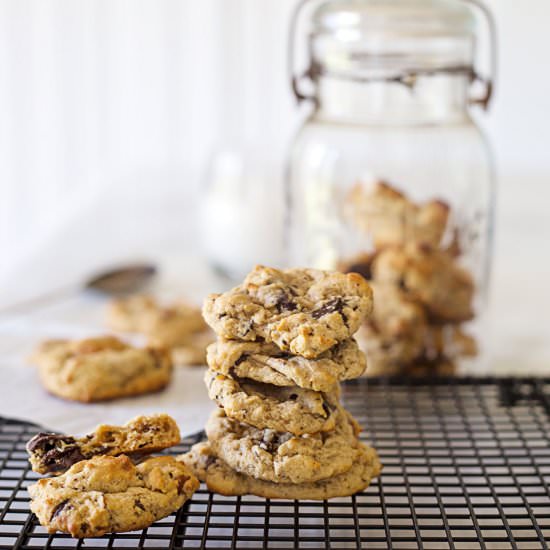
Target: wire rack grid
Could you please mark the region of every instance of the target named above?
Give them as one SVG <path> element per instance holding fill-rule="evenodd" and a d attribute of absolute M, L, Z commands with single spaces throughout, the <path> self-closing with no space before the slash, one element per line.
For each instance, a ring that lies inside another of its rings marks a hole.
<path fill-rule="evenodd" d="M 24 444 L 39 429 L 32 425 L 0 418 L 0 548 L 26 549 L 47 548 L 139 548 L 162 549 L 197 548 L 291 548 L 448 549 L 517 549 L 548 548 L 550 537 L 550 379 L 461 379 L 433 380 L 377 379 L 352 381 L 343 385 L 343 403 L 364 427 L 362 439 L 373 444 L 378 450 L 385 468 L 382 477 L 362 494 L 320 502 L 269 500 L 254 497 L 226 497 L 209 493 L 204 486 L 176 513 L 142 531 L 78 540 L 62 534 L 49 535 L 29 511 L 29 499 L 26 487 L 38 478 L 29 470 Z M 171 453 L 184 452 L 204 434 L 184 439 Z"/>

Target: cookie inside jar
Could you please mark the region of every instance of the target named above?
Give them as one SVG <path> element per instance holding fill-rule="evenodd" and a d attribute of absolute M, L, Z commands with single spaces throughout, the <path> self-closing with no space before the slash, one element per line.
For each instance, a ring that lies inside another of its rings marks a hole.
<path fill-rule="evenodd" d="M 343 254 L 338 266 L 341 271 L 359 273 L 369 281 L 373 289 L 374 308 L 372 317 L 365 322 L 356 337 L 368 356 L 368 376 L 405 374 L 415 376 L 459 374 L 462 363 L 479 355 L 479 338 L 476 331 L 478 291 L 475 270 L 469 265 L 473 259 L 468 256 L 474 229 L 460 220 L 450 203 L 437 196 L 421 201 L 414 201 L 396 185 L 380 180 L 367 183 L 357 182 L 345 196 L 343 211 L 346 222 L 359 236 L 364 249 L 352 255 Z"/>

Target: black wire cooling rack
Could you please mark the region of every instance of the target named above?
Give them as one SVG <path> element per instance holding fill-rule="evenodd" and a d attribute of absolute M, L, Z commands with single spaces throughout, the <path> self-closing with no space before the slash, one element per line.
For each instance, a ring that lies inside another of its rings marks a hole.
<path fill-rule="evenodd" d="M 38 429 L 31 425 L 4 419 L 0 421 L 0 548 L 84 548 L 88 550 L 99 548 L 248 548 L 491 549 L 517 549 L 547 548 L 550 537 L 550 380 L 518 379 L 383 380 L 355 381 L 343 385 L 343 402 L 364 427 L 362 438 L 377 447 L 385 467 L 383 474 L 366 492 L 351 497 L 319 502 L 268 500 L 252 497 L 225 497 L 209 493 L 203 486 L 181 510 L 145 530 L 93 539 L 74 540 L 65 535 L 49 535 L 30 512 L 26 487 L 38 477 L 28 469 L 24 444 Z M 173 452 L 182 453 L 203 436 L 199 434 L 183 441 Z"/>

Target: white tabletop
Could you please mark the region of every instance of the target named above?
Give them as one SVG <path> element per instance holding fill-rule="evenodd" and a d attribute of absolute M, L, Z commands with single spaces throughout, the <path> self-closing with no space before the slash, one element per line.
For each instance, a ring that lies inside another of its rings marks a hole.
<path fill-rule="evenodd" d="M 36 344 L 46 338 L 86 337 L 106 333 L 104 318 L 106 298 L 88 291 L 79 293 L 50 305 L 17 315 L 0 318 L 0 416 L 27 420 L 56 431 L 80 434 L 85 433 L 99 423 L 123 423 L 140 414 L 165 412 L 176 418 L 183 435 L 202 430 L 209 413 L 215 407 L 208 398 L 203 381 L 205 366 L 176 367 L 172 383 L 163 391 L 150 395 L 95 404 L 83 404 L 62 400 L 47 393 L 41 386 L 34 367 L 28 364 L 27 358 Z M 208 276 L 196 270 L 193 277 L 199 284 L 195 285 L 183 275 L 176 286 L 171 281 L 171 272 L 160 269 L 165 273 L 152 286 L 152 290 L 161 296 L 186 295 L 192 300 L 200 302 L 205 292 L 199 291 L 199 285 L 216 287 L 214 276 L 208 284 Z"/>

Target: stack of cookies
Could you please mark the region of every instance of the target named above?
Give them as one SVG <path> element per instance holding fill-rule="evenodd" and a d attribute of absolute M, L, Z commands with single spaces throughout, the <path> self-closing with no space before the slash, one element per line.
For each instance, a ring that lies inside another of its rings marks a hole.
<path fill-rule="evenodd" d="M 360 376 L 366 368 L 366 360 L 352 336 L 372 310 L 372 291 L 360 275 L 304 269 L 280 270 L 257 266 L 240 285 L 224 294 L 208 296 L 203 309 L 205 319 L 218 335 L 218 340 L 208 348 L 208 367 L 205 379 L 209 394 L 219 407 L 212 415 L 206 427 L 208 441 L 195 445 L 182 459 L 211 490 L 226 495 L 254 494 L 268 498 L 321 499 L 349 495 L 365 489 L 381 469 L 375 450 L 358 441 L 358 424 L 339 402 L 339 381 Z"/>
<path fill-rule="evenodd" d="M 93 432 L 81 438 L 50 433 L 39 433 L 28 442 L 27 447 L 33 471 L 54 476 L 40 480 L 27 488 L 31 497 L 31 509 L 51 534 L 57 531 L 68 533 L 77 538 L 95 537 L 110 533 L 141 529 L 179 509 L 198 488 L 199 482 L 182 463 L 170 456 L 150 457 L 150 454 L 179 444 L 180 432 L 174 420 L 166 414 L 137 417 L 123 426 L 101 425 Z"/>
<path fill-rule="evenodd" d="M 374 249 L 341 263 L 340 270 L 361 273 L 370 283 L 374 292 L 374 312 L 358 333 L 369 360 L 369 374 L 428 373 L 451 374 L 458 358 L 475 355 L 477 348 L 475 340 L 464 331 L 463 324 L 474 317 L 473 305 L 475 287 L 472 275 L 460 265 L 461 239 L 459 231 L 449 231 L 450 207 L 439 199 L 416 204 L 389 184 L 379 181 L 369 187 L 359 184 L 353 188 L 348 198 L 347 211 L 351 222 L 363 233 Z"/>

